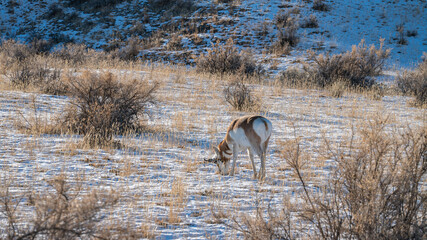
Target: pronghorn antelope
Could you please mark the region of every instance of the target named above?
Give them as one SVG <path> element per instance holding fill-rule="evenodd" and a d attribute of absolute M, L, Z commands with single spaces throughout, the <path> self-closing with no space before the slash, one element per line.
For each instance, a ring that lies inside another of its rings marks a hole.
<path fill-rule="evenodd" d="M 258 175 L 259 179 L 263 179 L 265 176 L 265 157 L 268 144 L 272 129 L 272 125 L 269 120 L 261 116 L 244 116 L 233 121 L 229 126 L 225 137 L 217 147 L 214 147 L 215 157 L 209 159 L 205 159 L 205 161 L 216 163 L 221 174 L 225 175 L 229 173 L 229 175 L 234 175 L 235 166 L 238 153 L 242 150 L 247 149 L 249 157 L 251 161 L 254 175 L 254 178 L 257 178 L 257 172 L 253 156 L 255 152 L 261 160 L 260 170 Z M 229 166 L 231 158 L 233 158 L 233 163 L 230 173 L 229 170 Z"/>

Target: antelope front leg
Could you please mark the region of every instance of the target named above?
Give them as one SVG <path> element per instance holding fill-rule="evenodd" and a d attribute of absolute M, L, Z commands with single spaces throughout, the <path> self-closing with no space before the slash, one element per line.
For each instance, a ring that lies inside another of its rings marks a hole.
<path fill-rule="evenodd" d="M 232 146 L 233 150 L 233 162 L 231 170 L 229 175 L 232 176 L 234 175 L 235 167 L 238 153 L 237 146 L 235 145 Z"/>
<path fill-rule="evenodd" d="M 224 167 L 222 173 L 222 175 L 228 175 L 229 173 L 229 169 L 230 161 L 228 161 L 224 163 Z"/>

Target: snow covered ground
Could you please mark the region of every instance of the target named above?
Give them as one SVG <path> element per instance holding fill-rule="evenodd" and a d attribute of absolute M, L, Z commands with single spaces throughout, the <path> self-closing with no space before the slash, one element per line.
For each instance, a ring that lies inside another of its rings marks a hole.
<path fill-rule="evenodd" d="M 168 75 L 160 72 L 156 78 L 161 81 L 161 87 L 157 95 L 160 102 L 152 111 L 148 124 L 155 131 L 141 135 L 117 136 L 123 146 L 119 149 L 83 149 L 78 145 L 79 137 L 66 135 L 27 135 L 17 130 L 16 123 L 21 122 L 24 116 L 30 123 L 36 115 L 41 124 L 61 112 L 68 102 L 67 97 L 9 91 L 0 91 L 0 178 L 11 181 L 11 191 L 15 193 L 42 192 L 48 189 L 48 182 L 61 174 L 67 175 L 73 185 L 79 183 L 88 188 L 116 190 L 121 196 L 119 207 L 107 215 L 122 222 L 131 222 L 135 227 L 142 224 L 150 226 L 159 239 L 180 239 L 235 238 L 237 233 L 214 220 L 211 209 L 223 211 L 228 217 L 253 211 L 257 202 L 279 208 L 286 197 L 292 196 L 292 188 L 298 185 L 280 153 L 286 140 L 300 137 L 303 148 L 313 153 L 313 166 L 320 176 L 327 177 L 330 166 L 319 167 L 315 162 L 316 153 L 323 135 L 336 144 L 349 135 L 352 125 L 360 124 L 379 115 L 390 117 L 392 126 L 426 126 L 426 110 L 409 107 L 406 103 L 409 98 L 396 96 L 387 96 L 379 101 L 351 94 L 338 99 L 326 96 L 321 92 L 310 90 L 297 90 L 281 89 L 276 86 L 252 85 L 255 94 L 261 95 L 264 112 L 260 112 L 273 122 L 273 132 L 266 163 L 266 180 L 260 183 L 252 178 L 252 170 L 246 154 L 242 153 L 238 158 L 236 176 L 222 176 L 217 173 L 216 166 L 204 163 L 202 159 L 212 154 L 211 147 L 217 145 L 224 136 L 228 125 L 232 119 L 245 113 L 232 111 L 222 99 L 221 82 L 209 80 L 202 77 L 190 76 L 177 81 L 175 72 Z M 0 225 L 6 220 L 0 217 Z M 5 233 L 0 230 L 0 236 Z"/>
<path fill-rule="evenodd" d="M 350 93 L 340 98 L 332 98 L 319 91 L 283 89 L 273 85 L 251 85 L 255 95 L 261 98 L 263 112 L 258 112 L 273 121 L 273 132 L 266 163 L 267 179 L 261 183 L 252 178 L 252 169 L 245 153 L 239 156 L 236 176 L 221 176 L 216 171 L 216 166 L 204 163 L 202 159 L 212 154 L 211 148 L 219 143 L 224 136 L 228 125 L 233 119 L 247 113 L 232 111 L 222 98 L 222 82 L 186 73 L 161 71 L 157 69 L 156 74 L 162 85 L 157 95 L 160 102 L 151 109 L 151 118 L 147 119 L 148 126 L 154 131 L 140 135 L 118 136 L 122 149 L 87 149 L 79 147 L 80 136 L 58 135 L 28 135 L 17 129 L 17 123 L 36 118 L 42 123 L 61 113 L 68 103 L 69 98 L 16 91 L 0 91 L 0 179 L 11 182 L 11 192 L 24 195 L 29 192 L 42 192 L 47 190 L 49 180 L 61 174 L 66 174 L 73 184 L 79 183 L 89 188 L 115 190 L 121 194 L 119 208 L 107 214 L 113 219 L 151 227 L 159 239 L 211 239 L 235 238 L 237 233 L 214 220 L 211 209 L 220 209 L 229 216 L 254 210 L 258 201 L 279 208 L 284 198 L 295 194 L 291 191 L 297 184 L 281 154 L 284 141 L 300 136 L 303 148 L 312 153 L 314 159 L 323 135 L 336 144 L 348 135 L 353 124 L 359 124 L 378 116 L 389 116 L 393 127 L 408 126 L 425 126 L 427 121 L 426 110 L 410 107 L 407 103 L 410 98 L 398 96 L 385 96 L 380 101 Z M 204 43 L 198 46 L 183 35 L 186 50 L 199 54 L 218 39 L 223 40 L 235 35 L 240 48 L 251 48 L 259 61 L 270 67 L 275 60 L 279 71 L 305 58 L 306 49 L 316 49 L 321 52 L 338 53 L 349 50 L 363 38 L 367 44 L 378 44 L 380 38 L 385 38 L 385 47 L 393 49 L 384 80 L 391 81 L 401 67 L 412 67 L 427 50 L 427 3 L 423 1 L 384 0 L 338 1 L 326 0 L 329 12 L 313 11 L 311 1 L 292 0 L 288 1 L 277 0 L 267 1 L 241 0 L 233 12 L 228 5 L 219 5 L 218 19 L 225 24 L 218 24 L 215 31 L 199 34 Z M 65 36 L 96 48 L 108 43 L 115 30 L 126 32 L 140 19 L 143 0 L 129 0 L 117 5 L 106 17 L 101 14 L 79 12 L 71 8 L 63 8 L 65 13 L 78 19 L 76 27 L 64 25 L 62 19 L 46 18 L 46 13 L 58 0 L 31 1 L 25 0 L 0 2 L 0 38 L 14 38 L 26 41 L 35 36 Z M 274 18 L 280 10 L 298 6 L 301 20 L 314 13 L 319 21 L 319 28 L 299 29 L 301 40 L 289 56 L 276 56 L 266 51 L 275 39 Z M 398 44 L 397 25 L 404 26 L 406 45 Z M 313 166 L 323 176 L 327 176 L 330 166 L 318 167 L 314 161 Z M 153 31 L 165 25 L 149 23 L 143 26 L 149 31 Z M 269 30 L 265 37 L 258 35 L 264 25 Z M 203 6 L 209 6 L 212 1 L 197 1 Z M 152 74 L 144 72 L 119 73 L 122 74 Z M 109 24 L 103 23 L 102 18 L 109 18 Z M 0 228 L 0 239 L 6 231 Z M 0 216 L 0 226 L 6 222 Z M 162 47 L 167 44 L 168 39 L 164 39 Z M 146 49 L 154 52 L 160 49 Z M 173 222 L 171 216 L 177 217 Z"/>

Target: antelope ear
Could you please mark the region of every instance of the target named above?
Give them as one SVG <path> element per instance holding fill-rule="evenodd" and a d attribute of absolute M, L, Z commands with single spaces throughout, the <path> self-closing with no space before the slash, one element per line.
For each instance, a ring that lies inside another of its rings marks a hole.
<path fill-rule="evenodd" d="M 218 157 L 219 155 L 220 157 L 220 152 L 218 148 L 217 147 L 213 147 L 214 151 Z"/>

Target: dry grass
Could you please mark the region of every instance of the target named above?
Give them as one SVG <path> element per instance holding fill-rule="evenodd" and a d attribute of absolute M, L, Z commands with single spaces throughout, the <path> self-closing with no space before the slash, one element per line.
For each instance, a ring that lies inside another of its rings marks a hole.
<path fill-rule="evenodd" d="M 38 102 L 35 95 L 31 95 L 29 103 L 28 101 L 27 106 L 22 106 L 32 110 L 28 113 L 24 113 L 21 109 L 17 111 L 17 115 L 14 119 L 14 127 L 20 131 L 27 134 L 33 134 L 37 135 L 44 134 L 61 134 L 63 128 L 54 116 L 48 116 L 46 111 L 41 111 L 40 108 L 45 107 L 43 104 Z"/>

